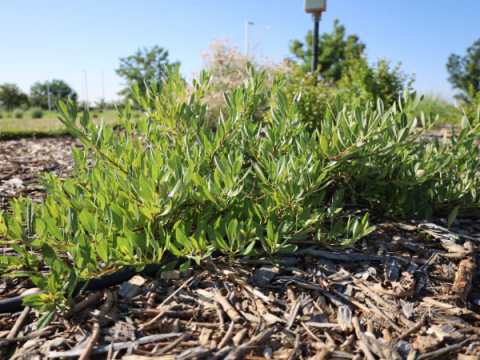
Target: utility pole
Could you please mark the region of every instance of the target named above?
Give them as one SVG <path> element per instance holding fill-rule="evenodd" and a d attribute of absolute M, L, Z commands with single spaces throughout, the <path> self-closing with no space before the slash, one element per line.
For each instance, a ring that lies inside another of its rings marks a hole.
<path fill-rule="evenodd" d="M 248 47 L 248 27 L 249 25 L 253 25 L 253 22 L 246 21 L 245 24 L 245 53 L 247 56 L 249 48 Z"/>
<path fill-rule="evenodd" d="M 85 87 L 86 99 L 86 103 L 87 111 L 89 111 L 88 93 L 87 74 L 86 70 L 83 70 L 85 77 Z"/>
<path fill-rule="evenodd" d="M 104 72 L 106 71 L 102 71 L 102 90 L 103 96 L 102 101 L 103 109 L 103 113 L 105 113 L 105 96 L 104 79 Z"/>
<path fill-rule="evenodd" d="M 86 106 L 85 95 L 84 82 L 82 82 L 82 95 L 84 103 L 84 109 Z"/>
<path fill-rule="evenodd" d="M 317 70 L 318 64 L 318 43 L 319 29 L 320 15 L 318 12 L 314 12 L 314 28 L 312 46 L 313 51 L 312 64 L 311 70 L 312 74 Z"/>
<path fill-rule="evenodd" d="M 48 105 L 49 113 L 51 113 L 51 97 L 49 83 L 47 80 L 47 89 L 48 101 Z"/>
<path fill-rule="evenodd" d="M 314 27 L 312 45 L 312 63 L 311 70 L 312 74 L 317 71 L 318 65 L 318 47 L 319 25 L 320 19 L 322 12 L 326 12 L 326 4 L 327 0 L 305 0 L 303 8 L 308 13 L 313 13 Z"/>

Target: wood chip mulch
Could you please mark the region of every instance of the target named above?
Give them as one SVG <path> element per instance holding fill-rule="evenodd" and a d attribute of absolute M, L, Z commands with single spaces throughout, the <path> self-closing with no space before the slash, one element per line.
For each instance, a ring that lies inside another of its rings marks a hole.
<path fill-rule="evenodd" d="M 148 360 L 241 359 L 251 360 L 274 359 L 294 360 L 351 359 L 480 359 L 480 285 L 479 280 L 480 212 L 460 213 L 450 229 L 446 229 L 447 215 L 426 221 L 399 223 L 380 217 L 370 217 L 378 229 L 349 250 L 339 250 L 311 241 L 298 242 L 298 251 L 278 260 L 281 268 L 274 268 L 266 258 L 248 258 L 232 261 L 225 257 L 210 259 L 185 271 L 175 270 L 161 273 L 158 279 L 137 275 L 121 285 L 77 296 L 75 307 L 60 315 L 46 328 L 37 331 L 38 311 L 27 308 L 15 313 L 0 314 L 0 358 L 17 360 L 57 358 Z M 0 142 L 0 207 L 6 210 L 8 203 L 4 200 L 22 194 L 39 199 L 43 191 L 34 181 L 37 172 L 50 171 L 66 177 L 71 170 L 70 146 L 79 144 L 70 138 Z M 0 301 L 34 291 L 32 282 L 23 278 L 1 278 L 0 283 Z"/>
<path fill-rule="evenodd" d="M 74 146 L 83 150 L 83 143 L 72 137 L 61 137 L 59 138 L 31 139 L 21 139 L 13 141 L 0 141 L 0 211 L 9 208 L 8 202 L 12 199 L 21 196 L 30 198 L 36 202 L 40 202 L 40 198 L 45 196 L 44 188 L 37 183 L 37 174 L 46 172 L 52 173 L 64 180 L 73 170 L 74 161 L 71 155 L 71 148 Z"/>

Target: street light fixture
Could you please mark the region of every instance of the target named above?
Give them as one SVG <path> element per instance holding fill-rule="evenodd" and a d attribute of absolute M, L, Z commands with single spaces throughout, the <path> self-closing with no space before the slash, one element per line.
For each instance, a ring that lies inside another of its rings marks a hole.
<path fill-rule="evenodd" d="M 84 103 L 84 110 L 86 106 L 86 102 L 85 99 L 86 99 L 85 95 L 84 82 L 82 82 L 82 95 Z"/>
<path fill-rule="evenodd" d="M 253 22 L 246 21 L 245 24 L 245 53 L 247 56 L 249 48 L 248 47 L 248 27 L 249 25 L 253 25 Z"/>
<path fill-rule="evenodd" d="M 103 96 L 102 101 L 103 109 L 103 113 L 105 113 L 105 96 L 104 79 L 104 75 L 105 71 L 102 71 L 102 90 Z"/>
<path fill-rule="evenodd" d="M 83 70 L 85 78 L 85 87 L 86 99 L 86 103 L 87 111 L 89 111 L 88 93 L 87 77 L 87 73 L 86 70 Z"/>
<path fill-rule="evenodd" d="M 322 12 L 326 11 L 326 0 L 305 0 L 304 5 L 304 10 L 308 13 L 313 13 L 314 21 L 314 28 L 312 46 L 313 53 L 312 56 L 312 66 L 311 70 L 313 74 L 317 70 L 318 58 L 318 46 L 319 24 L 320 18 Z"/>
<path fill-rule="evenodd" d="M 48 101 L 48 105 L 49 113 L 51 113 L 51 96 L 49 84 L 49 81 L 47 81 L 47 91 Z"/>

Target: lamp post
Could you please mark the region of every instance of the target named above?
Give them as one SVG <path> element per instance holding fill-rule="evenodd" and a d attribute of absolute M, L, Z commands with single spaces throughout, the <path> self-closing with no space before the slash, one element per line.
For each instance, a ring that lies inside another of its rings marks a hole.
<path fill-rule="evenodd" d="M 249 25 L 253 25 L 253 22 L 246 21 L 245 24 L 245 54 L 248 54 L 248 27 Z"/>
<path fill-rule="evenodd" d="M 320 18 L 322 12 L 326 11 L 326 0 L 305 0 L 304 5 L 304 10 L 308 13 L 313 13 L 314 27 L 312 45 L 312 66 L 311 68 L 312 74 L 317 70 L 318 64 L 318 46 L 319 24 Z"/>
<path fill-rule="evenodd" d="M 88 93 L 87 74 L 86 70 L 83 70 L 85 78 L 85 87 L 86 99 L 86 103 L 87 111 L 89 111 Z"/>
<path fill-rule="evenodd" d="M 313 16 L 314 16 L 314 28 L 312 44 L 312 50 L 313 48 L 312 57 L 313 55 L 312 61 L 312 65 L 311 70 L 312 74 L 317 70 L 318 62 L 318 43 L 319 27 L 320 17 L 319 13 L 315 12 Z"/>
<path fill-rule="evenodd" d="M 85 95 L 84 82 L 82 82 L 82 95 L 84 103 L 84 108 L 86 107 L 86 103 L 85 99 L 86 99 Z"/>
<path fill-rule="evenodd" d="M 102 92 L 103 96 L 102 101 L 103 109 L 103 113 L 105 113 L 105 96 L 104 79 L 104 75 L 105 71 L 102 71 Z"/>
<path fill-rule="evenodd" d="M 49 83 L 47 80 L 47 91 L 48 101 L 48 105 L 49 113 L 51 113 L 51 97 Z"/>

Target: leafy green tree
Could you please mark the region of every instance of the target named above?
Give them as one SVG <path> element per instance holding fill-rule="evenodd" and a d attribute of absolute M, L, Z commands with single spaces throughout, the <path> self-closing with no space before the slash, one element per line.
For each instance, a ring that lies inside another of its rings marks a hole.
<path fill-rule="evenodd" d="M 60 101 L 67 102 L 69 97 L 74 101 L 76 101 L 78 96 L 76 92 L 65 82 L 63 80 L 59 80 L 53 79 L 50 83 L 51 103 L 53 107 Z M 42 83 L 40 82 L 36 82 L 31 86 L 30 91 L 30 102 L 32 106 L 40 107 L 43 109 L 48 109 L 48 91 L 47 82 Z"/>
<path fill-rule="evenodd" d="M 24 93 L 22 91 L 16 84 L 10 83 L 6 83 L 0 86 L 0 103 L 1 101 L 8 112 L 12 112 L 14 108 L 19 106 L 25 103 L 28 103 L 28 96 Z"/>
<path fill-rule="evenodd" d="M 115 70 L 117 74 L 126 80 L 127 89 L 126 88 L 118 93 L 120 95 L 129 95 L 131 86 L 137 84 L 141 92 L 146 92 L 144 81 L 151 85 L 152 76 L 158 84 L 164 79 L 165 65 L 170 64 L 168 57 L 168 51 L 163 48 L 155 45 L 152 49 L 142 48 L 144 49 L 138 49 L 135 54 L 124 58 L 120 58 L 120 67 Z M 178 61 L 174 64 L 180 64 Z"/>
<path fill-rule="evenodd" d="M 414 80 L 414 76 L 409 76 L 402 72 L 400 68 L 401 62 L 392 68 L 390 61 L 384 60 L 380 60 L 376 63 L 369 65 L 366 56 L 359 59 L 351 60 L 343 70 L 342 77 L 337 83 L 339 91 L 348 101 L 350 105 L 359 105 L 363 106 L 369 101 L 375 103 L 379 98 L 388 106 L 392 105 L 403 92 L 406 85 L 411 91 L 411 86 Z"/>
<path fill-rule="evenodd" d="M 470 87 L 468 94 L 468 102 L 462 106 L 462 110 L 465 111 L 465 114 L 469 120 L 470 120 L 476 124 L 480 124 L 480 91 L 475 91 L 472 84 Z"/>
<path fill-rule="evenodd" d="M 341 78 L 343 70 L 350 60 L 359 59 L 365 48 L 365 44 L 361 43 L 357 35 L 348 35 L 345 39 L 346 33 L 345 27 L 339 24 L 339 20 L 334 20 L 334 29 L 330 34 L 324 33 L 319 36 L 318 45 L 318 68 L 319 72 L 326 81 L 337 81 Z M 300 60 L 300 64 L 303 71 L 307 72 L 311 71 L 311 66 L 313 50 L 312 43 L 312 31 L 308 31 L 304 43 L 298 40 L 294 40 L 290 45 L 290 50 L 296 59 Z"/>
<path fill-rule="evenodd" d="M 455 54 L 451 54 L 446 65 L 449 76 L 448 81 L 454 86 L 452 87 L 463 92 L 459 94 L 456 97 L 470 102 L 470 95 L 480 91 L 480 39 L 478 39 L 472 46 L 467 49 L 467 54 L 462 57 Z"/>

